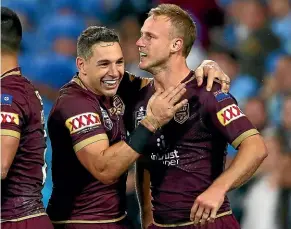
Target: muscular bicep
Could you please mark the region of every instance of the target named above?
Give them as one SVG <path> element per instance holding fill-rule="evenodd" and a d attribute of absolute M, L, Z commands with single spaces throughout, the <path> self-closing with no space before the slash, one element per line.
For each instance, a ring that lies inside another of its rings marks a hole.
<path fill-rule="evenodd" d="M 110 184 L 116 182 L 119 178 L 139 156 L 132 148 L 123 141 L 119 141 L 119 142 L 113 145 L 109 146 L 108 140 L 100 139 L 100 140 L 87 144 L 79 150 L 77 150 L 77 156 L 83 165 L 94 177 L 100 181 L 105 184 Z"/>
<path fill-rule="evenodd" d="M 2 134 L 1 139 L 1 179 L 5 179 L 11 166 L 17 151 L 19 144 L 19 138 L 11 136 L 3 136 Z"/>
<path fill-rule="evenodd" d="M 107 137 L 107 136 L 103 138 L 98 140 L 96 137 L 96 141 L 93 142 L 78 150 L 77 149 L 76 155 L 81 164 L 97 179 L 101 181 L 103 180 L 103 172 L 105 167 L 105 163 L 103 155 L 104 155 L 105 150 L 109 148 L 109 141 Z"/>

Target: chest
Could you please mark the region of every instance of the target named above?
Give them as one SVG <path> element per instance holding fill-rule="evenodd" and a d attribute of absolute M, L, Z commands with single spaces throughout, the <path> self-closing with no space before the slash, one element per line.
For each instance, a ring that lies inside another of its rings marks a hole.
<path fill-rule="evenodd" d="M 125 106 L 123 102 L 119 96 L 115 96 L 113 97 L 113 101 L 110 105 L 104 104 L 100 104 L 100 118 L 107 135 L 108 135 L 110 142 L 110 144 L 113 144 L 121 140 L 125 140 L 126 138 L 126 132 L 124 123 L 123 119 L 125 108 Z"/>
<path fill-rule="evenodd" d="M 151 151 L 175 154 L 175 150 L 178 150 L 178 148 L 186 148 L 194 146 L 195 143 L 204 141 L 210 137 L 211 135 L 206 126 L 204 122 L 203 110 L 203 106 L 199 103 L 198 98 L 192 97 L 181 109 L 177 111 L 172 120 L 155 133 L 150 142 L 149 147 Z M 136 103 L 133 109 L 131 123 L 134 129 L 146 115 L 146 109 L 148 101 L 151 96 L 145 96 L 144 99 L 137 102 Z"/>

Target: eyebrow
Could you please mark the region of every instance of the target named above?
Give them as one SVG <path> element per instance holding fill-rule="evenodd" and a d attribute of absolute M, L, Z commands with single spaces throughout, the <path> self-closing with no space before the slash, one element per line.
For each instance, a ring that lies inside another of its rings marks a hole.
<path fill-rule="evenodd" d="M 157 35 L 151 32 L 146 31 L 144 32 L 140 31 L 141 34 L 150 35 L 156 37 L 157 37 Z"/>
<path fill-rule="evenodd" d="M 98 61 L 97 60 L 97 65 L 103 64 L 106 63 L 111 63 L 111 61 L 107 59 L 102 59 Z M 120 58 L 115 62 L 121 61 L 124 61 L 124 57 L 122 57 Z"/>

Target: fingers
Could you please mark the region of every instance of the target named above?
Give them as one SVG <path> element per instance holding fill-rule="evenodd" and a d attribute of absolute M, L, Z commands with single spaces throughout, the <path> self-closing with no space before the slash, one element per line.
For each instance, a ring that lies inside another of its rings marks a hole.
<path fill-rule="evenodd" d="M 203 66 L 200 65 L 195 71 L 195 75 L 197 82 L 198 86 L 201 86 L 203 82 L 204 75 Z"/>
<path fill-rule="evenodd" d="M 174 114 L 186 104 L 187 104 L 188 100 L 186 99 L 184 99 L 184 100 L 175 105 L 172 109 Z"/>
<path fill-rule="evenodd" d="M 173 91 L 177 89 L 178 86 L 180 86 L 179 84 L 176 88 L 174 87 L 170 87 L 165 90 L 160 96 L 163 100 L 164 99 L 168 97 Z"/>
<path fill-rule="evenodd" d="M 218 76 L 219 72 L 218 72 L 214 69 L 212 68 L 208 70 L 208 74 L 207 83 L 206 90 L 209 91 L 210 91 L 213 85 L 214 79 Z"/>
<path fill-rule="evenodd" d="M 194 218 L 199 206 L 199 205 L 195 200 L 194 204 L 191 209 L 190 218 L 191 221 L 194 221 Z"/>
<path fill-rule="evenodd" d="M 172 97 L 169 102 L 169 104 L 174 105 L 181 100 L 182 96 L 186 93 L 186 89 L 184 88 L 182 88 L 179 92 Z M 170 96 L 168 97 L 170 98 Z"/>
<path fill-rule="evenodd" d="M 171 87 L 169 88 L 170 90 L 168 91 L 168 88 L 167 90 L 169 93 L 168 94 L 166 97 L 163 98 L 167 98 L 169 102 L 173 99 L 183 91 L 184 92 L 183 95 L 186 91 L 185 86 L 187 86 L 183 83 L 179 84 L 176 88 Z"/>
<path fill-rule="evenodd" d="M 204 204 L 200 203 L 199 197 L 198 199 L 196 199 L 191 210 L 190 216 L 190 220 L 192 221 L 194 225 L 198 225 L 199 224 L 204 225 L 205 223 L 212 222 L 210 223 L 214 222 L 215 219 L 217 214 L 217 208 L 213 208 Z"/>
<path fill-rule="evenodd" d="M 226 93 L 229 92 L 230 86 L 230 80 L 228 76 L 226 75 L 224 75 L 220 81 L 221 81 L 222 88 L 221 91 Z"/>
<path fill-rule="evenodd" d="M 204 211 L 202 215 L 201 220 L 199 221 L 201 225 L 204 225 L 209 219 L 210 210 L 206 209 L 204 209 Z"/>
<path fill-rule="evenodd" d="M 162 90 L 163 89 L 157 88 L 156 92 L 152 95 L 148 102 L 148 105 L 151 105 L 154 100 L 160 95 L 162 94 Z"/>
<path fill-rule="evenodd" d="M 215 219 L 217 214 L 218 209 L 212 209 L 211 212 L 210 216 L 208 220 L 210 221 L 208 222 L 212 222 L 210 223 L 214 222 Z"/>
<path fill-rule="evenodd" d="M 204 207 L 203 207 L 200 205 L 194 217 L 194 225 L 200 224 L 199 223 L 200 221 L 204 211 Z"/>
<path fill-rule="evenodd" d="M 206 87 L 207 91 L 210 91 L 213 85 L 213 83 L 217 78 L 221 83 L 221 89 L 224 93 L 229 92 L 230 84 L 230 79 L 222 70 L 216 62 L 210 60 L 206 60 L 202 62 L 202 64 L 195 70 L 195 74 L 197 81 L 198 86 L 201 86 L 205 77 L 207 77 L 207 85 Z"/>

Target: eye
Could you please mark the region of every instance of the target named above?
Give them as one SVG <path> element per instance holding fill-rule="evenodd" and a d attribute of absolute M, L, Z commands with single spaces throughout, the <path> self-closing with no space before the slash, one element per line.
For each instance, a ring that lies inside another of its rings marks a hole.
<path fill-rule="evenodd" d="M 124 60 L 121 60 L 117 61 L 117 64 L 123 64 L 124 62 Z"/>
<path fill-rule="evenodd" d="M 147 35 L 146 38 L 150 40 L 151 39 L 154 37 L 151 35 Z"/>
<path fill-rule="evenodd" d="M 100 66 L 103 67 L 107 67 L 108 65 L 108 63 L 101 63 Z"/>

